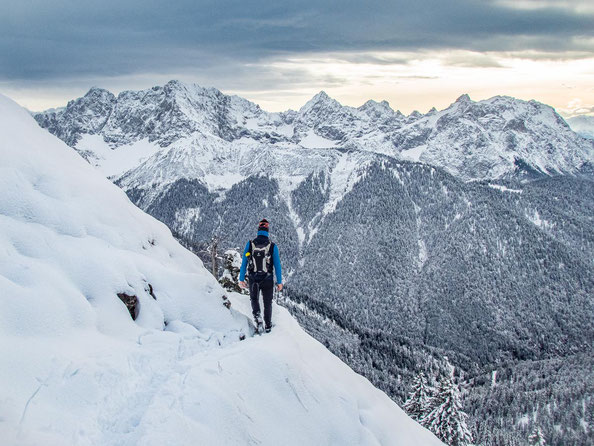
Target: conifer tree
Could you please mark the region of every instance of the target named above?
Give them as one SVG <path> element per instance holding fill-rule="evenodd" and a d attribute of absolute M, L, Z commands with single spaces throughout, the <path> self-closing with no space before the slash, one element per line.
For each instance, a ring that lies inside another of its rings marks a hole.
<path fill-rule="evenodd" d="M 546 445 L 546 441 L 542 432 L 541 428 L 537 425 L 529 436 L 528 439 L 530 445 L 538 446 L 542 446 Z"/>
<path fill-rule="evenodd" d="M 451 446 L 464 446 L 471 445 L 473 440 L 472 435 L 467 425 L 467 420 L 468 416 L 462 409 L 459 389 L 453 381 L 451 377 L 445 377 L 440 382 L 435 395 L 431 400 L 430 411 L 422 420 L 421 424 L 427 428 L 445 443 Z"/>
<path fill-rule="evenodd" d="M 237 250 L 229 249 L 224 253 L 223 274 L 219 281 L 225 289 L 233 292 L 242 293 L 247 293 L 239 287 L 239 275 L 241 264 L 241 255 Z"/>
<path fill-rule="evenodd" d="M 403 407 L 407 414 L 415 420 L 420 422 L 428 413 L 430 409 L 430 403 L 434 390 L 428 383 L 426 375 L 422 372 L 416 376 L 413 382 L 412 389 Z"/>

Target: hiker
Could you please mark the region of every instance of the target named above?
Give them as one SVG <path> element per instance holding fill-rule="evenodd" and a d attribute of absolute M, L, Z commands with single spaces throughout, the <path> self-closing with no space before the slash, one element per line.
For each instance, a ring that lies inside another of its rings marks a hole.
<path fill-rule="evenodd" d="M 272 326 L 272 322 L 273 278 L 273 270 L 276 276 L 277 288 L 280 292 L 283 287 L 281 266 L 278 248 L 269 238 L 269 223 L 265 218 L 259 222 L 257 235 L 255 239 L 247 242 L 242 258 L 242 263 L 239 276 L 239 284 L 243 289 L 248 287 L 245 280 L 247 266 L 249 283 L 250 298 L 257 333 L 262 333 L 262 320 L 260 310 L 259 293 L 262 292 L 264 307 L 264 318 L 265 332 L 270 333 Z"/>

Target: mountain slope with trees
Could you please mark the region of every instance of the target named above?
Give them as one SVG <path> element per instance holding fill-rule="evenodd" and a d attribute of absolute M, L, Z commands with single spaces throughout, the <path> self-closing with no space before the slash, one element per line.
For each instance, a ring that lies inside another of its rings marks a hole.
<path fill-rule="evenodd" d="M 466 408 L 472 405 L 470 425 L 484 444 L 512 444 L 526 440 L 525 427 L 512 417 L 526 415 L 524 404 L 500 420 L 490 419 L 492 405 L 503 411 L 505 403 L 484 395 L 488 383 L 481 378 L 504 363 L 523 377 L 526 365 L 592 354 L 594 274 L 594 185 L 588 166 L 592 159 L 592 143 L 576 135 L 549 106 L 502 97 L 476 102 L 464 96 L 445 110 L 404 116 L 383 103 L 370 102 L 359 108 L 345 107 L 321 92 L 298 111 L 270 114 L 239 98 L 224 96 L 215 90 L 172 82 L 161 88 L 120 94 L 113 106 L 111 96 L 94 91 L 107 105 L 88 110 L 88 127 L 73 118 L 89 97 L 74 100 L 65 111 L 37 115 L 38 122 L 56 135 L 77 135 L 71 145 L 93 164 L 104 169 L 113 154 L 130 152 L 125 170 L 106 173 L 142 208 L 168 225 L 183 244 L 200 253 L 216 238 L 222 251 L 242 246 L 254 234 L 256 222 L 263 216 L 272 221 L 272 236 L 279 245 L 287 278 L 287 295 L 284 302 L 308 332 L 397 401 L 403 403 L 413 378 L 419 371 L 442 378 L 453 364 Z M 552 405 L 571 399 L 568 388 L 551 393 Z M 572 430 L 575 441 L 588 442 L 592 429 Z M 550 425 L 543 427 L 545 434 L 562 444 L 563 434 L 553 437 Z M 568 404 L 566 409 L 578 419 L 579 404 Z M 114 107 L 103 125 L 102 110 Z M 140 143 L 149 145 L 146 152 L 138 149 Z M 478 426 L 487 426 L 492 430 L 478 432 Z"/>

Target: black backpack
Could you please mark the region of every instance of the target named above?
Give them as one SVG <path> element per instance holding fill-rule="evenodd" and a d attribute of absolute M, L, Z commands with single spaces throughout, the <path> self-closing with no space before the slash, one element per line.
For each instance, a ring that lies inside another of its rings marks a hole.
<path fill-rule="evenodd" d="M 248 270 L 251 276 L 258 282 L 267 278 L 267 277 L 272 275 L 273 269 L 273 263 L 272 256 L 275 244 L 269 241 L 257 243 L 255 239 L 250 242 L 249 255 L 249 263 Z"/>

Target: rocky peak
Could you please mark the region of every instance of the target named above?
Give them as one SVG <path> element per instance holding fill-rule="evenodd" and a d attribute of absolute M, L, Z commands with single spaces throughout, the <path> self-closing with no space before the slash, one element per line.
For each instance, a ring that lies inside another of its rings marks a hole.
<path fill-rule="evenodd" d="M 594 151 L 570 129 L 552 107 L 535 101 L 525 101 L 507 96 L 498 96 L 477 102 L 471 101 L 468 95 L 462 95 L 454 104 L 437 114 L 438 119 L 419 119 L 414 128 L 399 136 L 404 151 L 414 147 L 426 147 L 418 159 L 427 163 L 441 166 L 451 173 L 465 180 L 491 178 L 499 178 L 517 171 L 515 160 L 521 160 L 527 169 L 544 175 L 576 172 L 582 164 L 594 158 Z"/>
<path fill-rule="evenodd" d="M 358 113 L 361 118 L 362 124 L 365 128 L 369 128 L 376 127 L 386 134 L 390 134 L 397 128 L 401 127 L 402 123 L 405 122 L 405 118 L 400 112 L 396 112 L 392 109 L 387 101 L 377 102 L 373 100 L 369 100 L 357 109 Z M 390 153 L 390 151 L 382 150 L 382 153 Z"/>
<path fill-rule="evenodd" d="M 456 99 L 455 103 L 465 103 L 467 104 L 472 102 L 468 94 L 462 94 L 461 96 Z"/>
<path fill-rule="evenodd" d="M 332 98 L 323 90 L 320 91 L 311 99 L 317 102 L 320 101 L 330 101 Z"/>
<path fill-rule="evenodd" d="M 370 99 L 358 109 L 378 108 L 386 110 L 392 110 L 390 106 L 388 101 L 384 100 L 378 102 L 372 99 Z"/>
<path fill-rule="evenodd" d="M 178 80 L 173 79 L 169 81 L 163 86 L 164 89 L 168 89 L 172 90 L 179 89 L 187 88 L 185 83 L 182 82 Z"/>
<path fill-rule="evenodd" d="M 57 110 L 67 114 L 76 110 L 80 111 L 80 109 L 87 108 L 96 110 L 108 104 L 108 107 L 114 103 L 116 99 L 115 95 L 109 91 L 105 89 L 97 87 L 92 87 L 84 96 L 73 100 L 69 101 L 66 107 L 61 110 Z"/>
<path fill-rule="evenodd" d="M 324 91 L 320 91 L 307 102 L 299 111 L 300 114 L 304 115 L 310 112 L 316 112 L 323 109 L 335 109 L 343 107 L 339 102 L 332 98 Z"/>
<path fill-rule="evenodd" d="M 95 86 L 90 88 L 88 92 L 82 97 L 91 100 L 105 100 L 112 101 L 115 99 L 115 95 L 108 90 Z"/>
<path fill-rule="evenodd" d="M 389 117 L 393 116 L 395 113 L 386 100 L 382 100 L 380 103 L 374 100 L 368 100 L 367 102 L 358 108 L 358 110 L 364 112 L 373 118 L 378 118 L 382 116 Z"/>
<path fill-rule="evenodd" d="M 69 101 L 65 108 L 35 114 L 34 117 L 39 124 L 64 141 L 73 147 L 79 140 L 82 134 L 95 134 L 101 131 L 113 110 L 116 102 L 116 98 L 110 91 L 96 87 L 92 87 L 83 97 Z"/>

